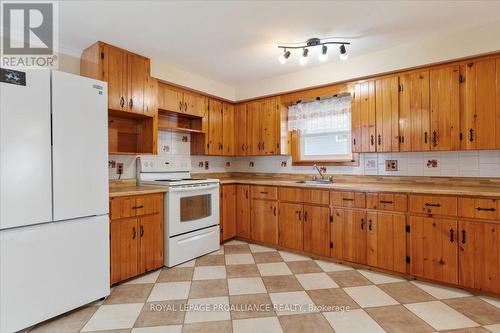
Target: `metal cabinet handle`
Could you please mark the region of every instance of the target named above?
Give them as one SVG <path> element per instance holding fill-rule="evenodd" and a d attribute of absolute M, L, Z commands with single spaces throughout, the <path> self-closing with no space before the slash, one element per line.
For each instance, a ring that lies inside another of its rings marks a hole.
<path fill-rule="evenodd" d="M 472 142 L 474 141 L 474 131 L 471 127 L 469 130 L 469 141 Z"/>
<path fill-rule="evenodd" d="M 132 209 L 140 209 L 144 208 L 144 205 L 139 205 L 141 206 L 133 206 Z"/>
<path fill-rule="evenodd" d="M 262 150 L 265 150 L 265 144 L 266 143 L 262 142 Z"/>
<path fill-rule="evenodd" d="M 182 113 L 182 103 L 180 100 L 179 105 L 179 109 Z"/>
<path fill-rule="evenodd" d="M 140 229 L 140 237 L 142 238 L 144 234 L 144 228 L 141 224 Z"/>
<path fill-rule="evenodd" d="M 464 244 L 466 243 L 466 231 L 464 230 L 462 230 L 462 238 L 461 243 Z"/>
<path fill-rule="evenodd" d="M 250 198 L 249 197 L 248 194 L 249 194 L 248 190 L 246 190 L 245 195 L 246 199 Z"/>
<path fill-rule="evenodd" d="M 493 212 L 497 210 L 494 208 L 485 208 L 477 207 L 476 210 L 479 211 L 491 211 Z"/>
<path fill-rule="evenodd" d="M 135 239 L 136 237 L 136 229 L 134 226 L 132 229 L 132 239 Z"/>
<path fill-rule="evenodd" d="M 370 135 L 370 143 L 372 147 L 374 144 L 374 135 L 372 135 L 374 134 Z"/>
<path fill-rule="evenodd" d="M 378 136 L 378 145 L 381 145 L 382 143 L 382 138 L 380 133 Z"/>
<path fill-rule="evenodd" d="M 380 200 L 380 203 L 383 204 L 393 204 L 393 201 L 390 201 Z"/>
<path fill-rule="evenodd" d="M 354 201 L 354 199 L 350 198 L 344 198 L 341 200 L 346 201 Z"/>
<path fill-rule="evenodd" d="M 437 133 L 438 132 L 434 131 L 432 133 L 432 140 L 433 146 L 437 146 Z"/>
<path fill-rule="evenodd" d="M 133 100 L 134 99 L 130 98 L 129 103 L 129 108 L 132 109 L 133 107 Z"/>
<path fill-rule="evenodd" d="M 369 221 L 368 227 L 371 232 L 372 230 L 372 221 L 370 218 Z"/>
<path fill-rule="evenodd" d="M 452 228 L 450 228 L 450 242 L 452 242 L 453 244 L 454 240 L 454 229 Z"/>
<path fill-rule="evenodd" d="M 428 133 L 426 130 L 424 133 L 424 143 L 427 144 L 428 142 Z"/>
<path fill-rule="evenodd" d="M 186 113 L 187 111 L 187 104 L 188 103 L 184 102 L 184 107 Z"/>
<path fill-rule="evenodd" d="M 274 207 L 273 210 L 273 215 L 276 216 L 276 207 Z"/>
<path fill-rule="evenodd" d="M 259 142 L 258 145 L 258 150 L 261 150 L 261 142 Z"/>
<path fill-rule="evenodd" d="M 125 104 L 125 101 L 123 96 L 121 97 L 120 98 L 120 107 L 123 108 Z"/>
<path fill-rule="evenodd" d="M 365 222 L 363 217 L 360 222 L 361 230 L 364 230 L 364 226 Z"/>
<path fill-rule="evenodd" d="M 268 192 L 266 191 L 261 191 L 260 194 L 266 194 L 267 196 Z"/>
<path fill-rule="evenodd" d="M 242 144 L 242 151 L 245 151 L 245 146 L 246 145 Z"/>
<path fill-rule="evenodd" d="M 308 215 L 306 210 L 304 213 L 304 221 L 307 221 L 308 218 L 307 217 Z"/>
<path fill-rule="evenodd" d="M 425 202 L 425 206 L 428 207 L 441 207 L 441 206 L 440 204 L 426 203 Z"/>
<path fill-rule="evenodd" d="M 301 211 L 296 211 L 296 213 L 298 216 L 298 220 L 301 221 Z"/>

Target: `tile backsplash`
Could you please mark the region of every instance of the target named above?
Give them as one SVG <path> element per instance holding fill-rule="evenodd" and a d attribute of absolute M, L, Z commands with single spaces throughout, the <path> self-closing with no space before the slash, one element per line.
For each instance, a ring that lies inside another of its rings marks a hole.
<path fill-rule="evenodd" d="M 500 150 L 488 151 L 434 152 L 404 153 L 361 153 L 359 166 L 327 166 L 327 174 L 389 175 L 398 176 L 421 176 L 476 177 L 500 177 Z M 292 166 L 291 156 L 245 157 L 225 157 L 191 156 L 192 173 L 243 172 L 270 173 L 315 173 L 311 166 Z M 158 138 L 158 150 L 160 156 L 190 156 L 190 134 L 160 131 Z M 123 174 L 120 178 L 134 178 L 136 173 L 135 156 L 127 155 L 112 155 L 109 160 L 119 163 L 123 163 Z M 398 171 L 386 171 L 386 160 L 396 160 Z M 117 179 L 116 163 L 114 169 L 110 162 L 109 175 L 110 179 Z"/>

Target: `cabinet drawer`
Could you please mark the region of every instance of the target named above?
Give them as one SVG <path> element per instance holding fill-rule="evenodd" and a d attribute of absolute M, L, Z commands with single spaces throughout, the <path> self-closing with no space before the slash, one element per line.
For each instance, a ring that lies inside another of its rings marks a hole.
<path fill-rule="evenodd" d="M 163 194 L 150 194 L 152 195 L 147 195 L 123 197 L 114 198 L 110 199 L 110 220 L 131 217 L 158 213 L 161 211 L 163 203 Z"/>
<path fill-rule="evenodd" d="M 136 210 L 136 216 L 144 215 L 155 214 L 160 212 L 163 204 L 163 194 L 151 194 L 153 195 L 137 196 L 136 199 L 135 207 L 131 207 Z"/>
<path fill-rule="evenodd" d="M 459 216 L 464 217 L 484 219 L 500 219 L 499 204 L 500 200 L 494 199 L 486 199 L 464 198 L 459 198 Z"/>
<path fill-rule="evenodd" d="M 330 197 L 331 205 L 336 206 L 356 208 L 365 208 L 365 193 L 355 192 L 338 192 L 334 191 L 330 193 Z"/>
<path fill-rule="evenodd" d="M 264 199 L 277 200 L 278 198 L 278 189 L 277 187 L 269 186 L 252 186 L 251 191 L 252 198 L 259 199 Z"/>
<path fill-rule="evenodd" d="M 407 196 L 404 194 L 377 193 L 368 193 L 366 196 L 366 207 L 369 209 L 374 209 L 391 211 L 402 212 L 407 212 Z"/>
<path fill-rule="evenodd" d="M 457 216 L 457 197 L 438 196 L 418 195 L 411 195 L 409 200 L 410 200 L 409 206 L 410 212 L 415 213 L 421 213 L 438 215 L 451 216 Z"/>
<path fill-rule="evenodd" d="M 279 187 L 279 197 L 281 201 L 285 201 L 292 202 L 312 204 L 323 205 L 329 205 L 329 192 L 331 191 L 325 190 L 307 189 L 297 188 Z"/>

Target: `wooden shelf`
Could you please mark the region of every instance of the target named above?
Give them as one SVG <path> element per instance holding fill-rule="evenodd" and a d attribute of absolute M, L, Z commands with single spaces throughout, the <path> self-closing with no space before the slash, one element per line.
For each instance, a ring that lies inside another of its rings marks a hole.
<path fill-rule="evenodd" d="M 205 132 L 202 130 L 187 128 L 178 127 L 170 126 L 158 126 L 158 130 L 171 131 L 187 133 L 200 133 L 204 134 Z"/>
<path fill-rule="evenodd" d="M 138 113 L 129 111 L 121 110 L 116 110 L 108 109 L 108 114 L 111 116 L 126 118 L 133 119 L 147 119 L 155 117 L 153 113 Z"/>

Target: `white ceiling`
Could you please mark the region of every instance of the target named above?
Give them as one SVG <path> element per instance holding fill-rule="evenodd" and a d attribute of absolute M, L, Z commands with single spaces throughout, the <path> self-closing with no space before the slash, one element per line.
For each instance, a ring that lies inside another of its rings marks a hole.
<path fill-rule="evenodd" d="M 282 52 L 276 47 L 279 42 L 299 42 L 311 37 L 356 37 L 348 49 L 351 57 L 423 38 L 431 34 L 449 32 L 500 20 L 500 1 L 65 1 L 60 3 L 60 44 L 79 51 L 98 40 L 107 42 L 223 83 L 230 85 L 267 78 L 304 69 L 298 62 L 298 51 L 284 66 L 278 63 L 277 58 Z M 310 51 L 308 67 L 320 65 L 317 59 L 318 50 Z M 329 61 L 338 61 L 337 50 L 331 46 Z"/>

